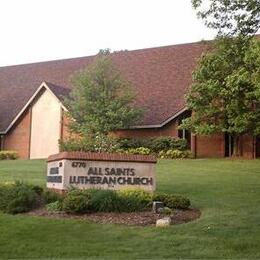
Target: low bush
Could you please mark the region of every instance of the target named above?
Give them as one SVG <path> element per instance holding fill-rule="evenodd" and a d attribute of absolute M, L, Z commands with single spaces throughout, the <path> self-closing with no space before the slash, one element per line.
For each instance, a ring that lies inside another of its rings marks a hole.
<path fill-rule="evenodd" d="M 158 155 L 159 158 L 164 159 L 177 159 L 192 158 L 192 156 L 191 152 L 186 150 L 187 151 L 175 150 L 169 150 L 165 151 L 160 151 Z"/>
<path fill-rule="evenodd" d="M 163 150 L 164 151 L 177 149 L 178 150 L 186 150 L 187 148 L 187 142 L 186 140 L 177 138 L 164 136 L 165 137 L 161 137 L 141 138 L 122 138 L 118 139 L 118 142 L 121 149 L 126 150 L 130 149 L 131 148 L 137 148 L 142 147 L 150 149 L 151 154 L 152 153 L 158 153 L 158 152 Z"/>
<path fill-rule="evenodd" d="M 67 152 L 78 151 L 91 152 L 95 152 L 95 149 L 93 141 L 86 138 L 73 138 L 69 139 L 62 141 L 59 142 L 59 146 L 61 151 L 69 151 Z"/>
<path fill-rule="evenodd" d="M 51 203 L 50 203 L 46 205 L 47 210 L 50 212 L 58 212 L 62 210 L 62 202 L 60 201 L 56 201 Z"/>
<path fill-rule="evenodd" d="M 110 136 L 104 135 L 97 133 L 94 137 L 88 138 L 69 139 L 64 141 L 60 141 L 60 151 L 78 151 L 101 152 L 114 152 L 145 155 L 154 154 L 158 154 L 160 151 L 177 150 L 183 151 L 187 149 L 187 140 L 171 137 L 161 137 L 139 138 L 117 138 Z"/>
<path fill-rule="evenodd" d="M 18 153 L 15 151 L 0 151 L 0 160 L 5 160 L 9 159 L 10 160 L 14 160 L 18 158 Z"/>
<path fill-rule="evenodd" d="M 162 207 L 164 208 L 159 208 L 158 211 L 158 213 L 168 215 L 172 214 L 173 211 L 171 211 L 173 210 L 168 207 Z"/>
<path fill-rule="evenodd" d="M 155 138 L 151 138 L 151 143 L 149 148 L 154 152 L 158 153 L 158 152 L 162 150 L 166 151 L 167 150 L 171 150 L 175 149 L 178 150 L 182 150 L 180 151 L 187 149 L 187 141 L 184 139 L 175 138 L 171 137 L 159 137 Z"/>
<path fill-rule="evenodd" d="M 172 195 L 168 197 L 166 201 L 166 206 L 173 209 L 187 209 L 189 208 L 191 204 L 189 199 L 179 195 Z"/>
<path fill-rule="evenodd" d="M 146 209 L 152 202 L 152 195 L 148 192 L 146 192 L 140 189 L 128 189 L 119 191 L 107 190 L 80 190 L 74 189 L 69 191 L 64 199 L 62 204 L 62 208 L 65 212 L 70 213 L 76 213 L 99 212 L 128 212 L 141 211 Z"/>
<path fill-rule="evenodd" d="M 91 137 L 68 139 L 64 141 L 60 141 L 59 144 L 61 152 L 62 151 L 75 151 L 96 152 L 112 152 L 116 151 L 119 147 L 119 144 L 117 138 L 97 133 L 96 135 Z"/>
<path fill-rule="evenodd" d="M 151 193 L 145 191 L 141 189 L 124 189 L 126 190 L 122 190 L 118 191 L 118 193 L 121 198 L 124 208 L 121 208 L 121 211 L 129 212 L 140 211 L 147 209 L 151 204 L 152 202 L 152 197 Z"/>
<path fill-rule="evenodd" d="M 124 149 L 120 148 L 122 149 L 117 149 L 116 152 L 119 153 L 133 154 L 144 155 L 149 155 L 151 154 L 151 150 L 149 148 L 141 147 L 137 147 L 139 148 L 134 148 Z"/>
<path fill-rule="evenodd" d="M 40 187 L 17 182 L 18 183 L 6 184 L 0 184 L 0 211 L 13 214 L 26 212 L 45 204 L 48 211 L 59 211 L 63 210 L 68 213 L 74 213 L 81 214 L 89 212 L 126 212 L 143 211 L 151 208 L 152 201 L 162 201 L 166 207 L 173 209 L 187 209 L 190 205 L 190 201 L 186 198 L 182 196 L 163 193 L 158 193 L 152 194 L 141 189 L 127 189 L 118 191 L 110 190 L 105 190 L 89 189 L 85 190 L 73 189 L 69 190 L 65 195 L 61 195 L 52 191 L 45 191 Z"/>
<path fill-rule="evenodd" d="M 159 201 L 163 202 L 165 206 L 170 208 L 173 209 L 187 209 L 189 208 L 191 204 L 189 199 L 183 196 L 179 195 L 170 194 L 164 193 L 155 193 L 153 196 L 153 200 L 155 201 Z"/>
<path fill-rule="evenodd" d="M 110 190 L 97 190 L 99 191 L 93 193 L 92 200 L 92 207 L 95 212 L 120 212 L 125 210 L 123 210 L 125 207 L 124 202 L 121 198 L 116 191 Z"/>
<path fill-rule="evenodd" d="M 83 190 L 73 189 L 69 191 L 65 197 L 62 204 L 62 208 L 65 212 L 70 213 L 83 213 L 90 212 L 92 209 L 92 190 Z"/>
<path fill-rule="evenodd" d="M 42 194 L 43 199 L 46 204 L 52 203 L 58 201 L 62 201 L 64 197 L 64 196 L 56 192 L 49 190 L 44 190 Z"/>
<path fill-rule="evenodd" d="M 39 194 L 40 188 L 18 182 L 14 183 L 16 184 L 1 185 L 0 188 L 0 210 L 5 213 L 9 213 L 13 214 L 25 212 L 30 211 L 30 210 L 39 206 L 42 204 L 41 196 Z"/>

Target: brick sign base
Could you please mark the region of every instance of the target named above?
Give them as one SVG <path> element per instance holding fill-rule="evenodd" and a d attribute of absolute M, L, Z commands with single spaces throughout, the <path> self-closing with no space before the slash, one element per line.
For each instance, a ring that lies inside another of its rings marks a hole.
<path fill-rule="evenodd" d="M 155 179 L 155 168 L 156 160 L 153 156 L 134 155 L 107 153 L 95 153 L 73 152 L 63 152 L 58 154 L 52 155 L 47 160 L 48 165 L 47 170 L 47 188 L 64 191 L 72 187 L 76 187 L 82 189 L 94 188 L 101 189 L 110 189 L 117 190 L 129 188 L 140 188 L 149 191 L 154 191 L 156 186 Z"/>

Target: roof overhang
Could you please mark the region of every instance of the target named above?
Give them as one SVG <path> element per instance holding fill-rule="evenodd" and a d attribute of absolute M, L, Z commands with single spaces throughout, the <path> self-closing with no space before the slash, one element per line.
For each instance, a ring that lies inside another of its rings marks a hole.
<path fill-rule="evenodd" d="M 44 89 L 50 92 L 60 104 L 62 108 L 66 111 L 68 110 L 64 107 L 64 106 L 60 100 L 53 92 L 48 86 L 49 85 L 45 82 L 42 82 L 41 84 L 28 101 L 25 105 L 20 111 L 9 125 L 5 131 L 1 132 L 0 133 L 2 135 L 7 134 L 8 132 L 18 120 L 22 115 L 35 99 L 40 92 L 41 91 Z"/>
<path fill-rule="evenodd" d="M 186 107 L 180 110 L 171 117 L 166 120 L 160 124 L 148 125 L 139 125 L 130 127 L 130 129 L 141 129 L 156 128 L 160 128 L 164 126 L 168 123 L 170 122 L 189 109 Z"/>

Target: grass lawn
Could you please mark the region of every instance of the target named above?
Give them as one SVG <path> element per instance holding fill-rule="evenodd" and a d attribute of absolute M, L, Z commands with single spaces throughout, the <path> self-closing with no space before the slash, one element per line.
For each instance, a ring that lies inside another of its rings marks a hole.
<path fill-rule="evenodd" d="M 117 225 L 100 225 L 78 220 L 59 220 L 37 217 L 15 216 L 0 214 L 0 258 L 102 258 L 113 259 L 118 258 L 122 259 L 143 258 L 182 258 L 189 259 L 193 258 L 236 259 L 240 258 L 254 259 L 260 259 L 260 160 L 245 161 L 217 160 L 200 159 L 202 160 L 182 160 L 177 161 L 161 160 L 157 166 L 157 189 L 161 191 L 184 194 L 190 198 L 193 206 L 201 209 L 202 217 L 196 221 L 163 229 L 152 227 L 129 227 Z M 19 180 L 37 184 L 44 185 L 45 179 L 45 162 L 40 160 L 24 161 L 0 161 L 0 182 Z"/>

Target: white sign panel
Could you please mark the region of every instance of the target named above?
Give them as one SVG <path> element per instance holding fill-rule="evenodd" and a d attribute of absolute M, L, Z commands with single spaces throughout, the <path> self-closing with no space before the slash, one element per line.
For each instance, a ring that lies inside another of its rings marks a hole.
<path fill-rule="evenodd" d="M 74 160 L 62 159 L 60 160 L 48 162 L 47 183 L 47 188 L 66 190 L 71 187 L 76 187 L 82 189 L 92 188 L 103 189 L 112 189 L 117 190 L 127 188 L 141 188 L 148 191 L 155 191 L 155 163 L 147 162 L 131 162 L 109 161 Z"/>

